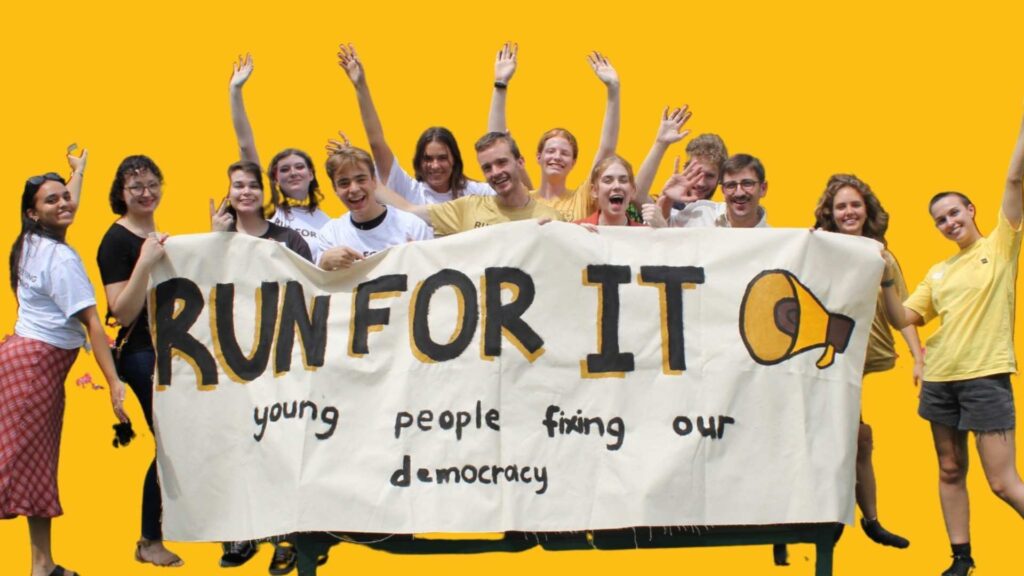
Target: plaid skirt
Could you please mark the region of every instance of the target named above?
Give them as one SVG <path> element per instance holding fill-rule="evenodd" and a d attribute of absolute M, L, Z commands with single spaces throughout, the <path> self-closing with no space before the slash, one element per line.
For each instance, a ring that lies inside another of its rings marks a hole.
<path fill-rule="evenodd" d="M 57 470 L 65 399 L 64 382 L 79 350 L 64 350 L 36 340 L 13 335 L 0 344 L 0 518 L 6 519 L 18 516 L 55 517 L 62 514 L 57 487 Z"/>

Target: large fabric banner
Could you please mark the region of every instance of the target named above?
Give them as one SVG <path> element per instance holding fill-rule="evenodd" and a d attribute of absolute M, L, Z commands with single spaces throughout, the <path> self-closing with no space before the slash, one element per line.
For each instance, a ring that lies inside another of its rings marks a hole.
<path fill-rule="evenodd" d="M 154 400 L 166 537 L 175 540 L 239 540 L 300 531 L 427 532 L 560 531 L 650 525 L 735 525 L 851 521 L 861 372 L 883 264 L 877 242 L 806 230 L 703 230 L 601 229 L 597 235 L 573 224 L 522 222 L 396 247 L 344 271 L 322 272 L 274 242 L 228 233 L 171 238 L 150 286 L 150 314 L 158 360 Z"/>

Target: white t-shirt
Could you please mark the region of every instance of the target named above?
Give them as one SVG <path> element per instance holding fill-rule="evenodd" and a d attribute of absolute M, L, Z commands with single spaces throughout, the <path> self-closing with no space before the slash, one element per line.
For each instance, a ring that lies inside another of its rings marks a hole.
<path fill-rule="evenodd" d="M 383 221 L 374 228 L 367 230 L 356 228 L 353 224 L 349 213 L 328 222 L 319 232 L 319 253 L 323 254 L 326 250 L 340 246 L 346 246 L 358 251 L 365 257 L 393 246 L 411 241 L 428 240 L 433 238 L 433 231 L 425 222 L 415 215 L 391 207 L 388 208 Z"/>
<path fill-rule="evenodd" d="M 22 250 L 17 296 L 19 307 L 15 333 L 20 336 L 41 341 L 59 348 L 71 350 L 81 347 L 87 342 L 84 327 L 74 315 L 84 309 L 96 305 L 95 295 L 80 258 L 69 245 L 35 234 L 29 234 L 25 239 Z"/>
<path fill-rule="evenodd" d="M 442 203 L 454 199 L 451 193 L 437 193 L 424 182 L 416 180 L 403 170 L 397 161 L 393 161 L 390 173 L 385 185 L 403 197 L 412 204 L 421 205 Z M 467 179 L 465 188 L 462 193 L 463 196 L 491 196 L 495 195 L 494 190 L 485 182 L 472 181 Z"/>
<path fill-rule="evenodd" d="M 682 210 L 672 214 L 668 226 L 677 227 L 732 227 L 727 217 L 727 207 L 725 202 L 715 202 L 707 200 L 699 200 L 690 203 Z M 763 207 L 758 206 L 760 218 L 755 227 L 767 227 L 766 212 Z"/>
<path fill-rule="evenodd" d="M 330 221 L 329 216 L 318 208 L 312 211 L 299 207 L 293 207 L 288 211 L 278 207 L 270 221 L 277 225 L 292 229 L 299 233 L 309 246 L 313 258 L 313 262 L 317 262 L 319 257 L 319 251 L 318 233 L 321 228 Z"/>

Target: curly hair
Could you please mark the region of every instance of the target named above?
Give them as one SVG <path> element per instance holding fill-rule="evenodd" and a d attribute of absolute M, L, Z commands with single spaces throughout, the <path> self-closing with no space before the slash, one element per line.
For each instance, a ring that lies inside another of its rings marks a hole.
<path fill-rule="evenodd" d="M 109 200 L 112 212 L 123 217 L 127 212 L 127 204 L 124 197 L 125 186 L 129 177 L 139 175 L 147 171 L 157 178 L 160 184 L 164 183 L 162 172 L 152 159 L 144 155 L 132 155 L 123 159 L 117 169 L 110 189 Z"/>
<path fill-rule="evenodd" d="M 885 234 L 887 230 L 889 221 L 889 215 L 884 209 L 869 185 L 852 174 L 834 174 L 829 179 L 824 191 L 819 199 L 815 212 L 815 227 L 826 231 L 835 232 L 839 231 L 834 218 L 833 208 L 836 195 L 843 187 L 850 187 L 856 190 L 864 201 L 866 212 L 866 218 L 862 231 L 862 235 L 885 244 Z"/>

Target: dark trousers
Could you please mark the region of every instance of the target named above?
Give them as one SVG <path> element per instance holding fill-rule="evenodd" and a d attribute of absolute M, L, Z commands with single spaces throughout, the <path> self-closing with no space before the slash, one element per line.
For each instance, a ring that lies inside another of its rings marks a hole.
<path fill-rule="evenodd" d="M 128 384 L 140 403 L 151 434 L 153 430 L 152 406 L 153 374 L 155 363 L 155 352 L 151 349 L 125 352 L 118 363 L 119 376 Z M 143 488 L 141 534 L 145 540 L 162 540 L 161 518 L 162 514 L 162 505 L 155 456 L 145 476 Z"/>

